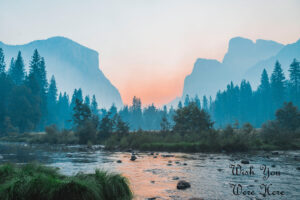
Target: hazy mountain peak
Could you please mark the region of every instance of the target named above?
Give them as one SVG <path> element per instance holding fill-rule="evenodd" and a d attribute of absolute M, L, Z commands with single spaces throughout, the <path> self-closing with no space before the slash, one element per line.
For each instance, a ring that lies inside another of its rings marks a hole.
<path fill-rule="evenodd" d="M 18 51 L 21 50 L 25 63 L 27 66 L 34 50 L 34 49 L 38 49 L 39 53 L 45 58 L 48 78 L 53 75 L 55 76 L 58 86 L 61 91 L 67 91 L 71 96 L 75 88 L 82 88 L 85 95 L 87 94 L 91 95 L 95 94 L 100 106 L 109 107 L 114 103 L 118 107 L 123 105 L 122 102 L 121 97 L 118 91 L 105 76 L 99 68 L 99 58 L 98 52 L 84 46 L 65 37 L 57 36 L 42 40 L 38 40 L 22 45 L 8 45 L 1 43 L 0 44 L 4 51 L 6 63 L 8 64 L 11 58 L 16 56 Z"/>
<path fill-rule="evenodd" d="M 286 45 L 282 48 L 281 48 L 279 52 L 273 56 L 268 57 L 270 58 L 260 60 L 259 62 L 255 63 L 255 65 L 251 66 L 244 75 L 245 78 L 251 82 L 251 83 L 254 87 L 258 86 L 260 80 L 260 76 L 259 76 L 262 72 L 263 69 L 266 69 L 270 76 L 271 72 L 272 73 L 274 66 L 275 62 L 278 61 L 280 62 L 284 72 L 285 72 L 285 75 L 288 75 L 288 69 L 294 58 L 295 58 L 300 61 L 300 38 L 297 42 L 290 44 Z"/>
<path fill-rule="evenodd" d="M 281 44 L 270 40 L 265 40 L 259 39 L 254 42 L 252 40 L 240 37 L 234 37 L 229 42 L 228 50 L 224 57 L 223 62 L 225 64 L 233 70 L 235 70 L 239 73 L 243 73 L 251 66 L 255 64 L 261 60 L 266 59 L 277 54 L 277 53 L 285 46 Z"/>
<path fill-rule="evenodd" d="M 196 95 L 201 96 L 205 95 L 215 97 L 217 91 L 225 89 L 227 84 L 232 81 L 236 84 L 239 84 L 242 79 L 245 78 L 245 72 L 250 69 L 253 65 L 276 55 L 280 52 L 283 54 L 286 47 L 279 43 L 269 40 L 257 39 L 255 42 L 249 39 L 241 37 L 235 37 L 229 40 L 228 50 L 224 57 L 222 63 L 213 59 L 198 58 L 195 63 L 192 73 L 186 76 L 184 83 L 184 86 L 181 99 L 183 100 L 186 94 L 188 94 L 192 97 Z M 297 45 L 291 47 L 295 53 L 298 46 Z M 260 72 L 254 76 L 260 77 Z M 169 103 L 174 105 L 175 101 Z M 175 102 L 179 102 L 178 98 Z"/>

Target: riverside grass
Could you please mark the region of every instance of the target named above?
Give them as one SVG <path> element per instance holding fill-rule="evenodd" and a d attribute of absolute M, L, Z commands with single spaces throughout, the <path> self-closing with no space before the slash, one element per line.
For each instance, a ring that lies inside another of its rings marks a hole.
<path fill-rule="evenodd" d="M 131 200 L 133 197 L 132 193 L 129 187 L 129 183 L 127 179 L 118 174 L 112 174 L 102 171 L 96 170 L 94 174 L 82 174 L 80 173 L 74 176 L 65 176 L 58 173 L 57 169 L 40 165 L 35 163 L 25 165 L 7 164 L 0 165 L 0 200 Z"/>

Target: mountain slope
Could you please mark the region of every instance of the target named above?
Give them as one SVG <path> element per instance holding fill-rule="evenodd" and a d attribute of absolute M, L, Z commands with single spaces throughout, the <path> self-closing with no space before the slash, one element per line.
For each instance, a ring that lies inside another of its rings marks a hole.
<path fill-rule="evenodd" d="M 16 57 L 18 51 L 21 51 L 26 66 L 28 66 L 29 62 L 33 53 L 34 49 L 38 49 L 40 55 L 45 58 L 48 78 L 54 75 L 56 79 L 58 88 L 61 91 L 65 91 L 69 94 L 72 95 L 74 88 L 82 88 L 84 93 L 90 95 L 95 94 L 100 107 L 109 107 L 114 103 L 118 106 L 123 106 L 120 94 L 118 91 L 105 76 L 99 68 L 99 56 L 97 52 L 81 45 L 69 39 L 62 37 L 53 37 L 48 39 L 35 41 L 22 45 L 7 45 L 0 42 L 0 46 L 4 51 L 7 65 L 9 65 L 11 57 Z"/>
<path fill-rule="evenodd" d="M 239 84 L 242 79 L 247 78 L 246 73 L 258 63 L 280 54 L 286 54 L 290 57 L 294 57 L 289 53 L 283 53 L 288 45 L 286 46 L 276 42 L 268 40 L 263 40 L 259 39 L 254 42 L 248 39 L 239 37 L 230 39 L 227 53 L 225 55 L 222 62 L 216 60 L 206 59 L 202 59 L 200 58 L 195 62 L 193 70 L 190 75 L 187 75 L 184 82 L 184 87 L 181 99 L 182 101 L 188 93 L 192 98 L 197 94 L 200 98 L 204 95 L 211 96 L 214 98 L 218 90 L 223 90 L 232 80 L 235 84 Z M 252 73 L 259 78 L 262 70 L 258 67 L 258 72 Z M 250 84 L 257 85 L 260 80 L 252 80 L 257 82 Z M 167 105 L 177 106 L 173 102 Z M 297 51 L 296 47 L 293 48 Z M 298 53 L 295 52 L 293 55 Z"/>
<path fill-rule="evenodd" d="M 260 79 L 260 75 L 265 67 L 270 77 L 274 67 L 276 61 L 278 60 L 280 63 L 287 79 L 288 75 L 288 69 L 294 58 L 296 58 L 299 62 L 300 60 L 300 39 L 296 42 L 291 44 L 289 44 L 284 47 L 275 55 L 264 60 L 262 60 L 249 68 L 246 72 L 244 76 L 244 78 L 248 80 L 256 87 L 259 83 Z"/>
<path fill-rule="evenodd" d="M 251 40 L 244 38 L 239 37 L 235 37 L 230 40 L 229 43 L 228 51 L 225 55 L 222 63 L 227 65 L 228 66 L 233 70 L 237 70 L 239 72 L 243 72 L 258 62 L 265 59 L 277 54 L 284 46 L 284 45 L 278 43 L 273 41 L 268 40 L 264 40 L 258 39 L 255 43 Z"/>
<path fill-rule="evenodd" d="M 197 94 L 201 97 L 205 94 L 207 95 L 211 95 L 211 91 L 216 91 L 223 88 L 220 87 L 226 87 L 226 83 L 228 83 L 227 77 L 228 75 L 225 65 L 216 60 L 208 59 L 197 59 L 197 61 L 195 62 L 193 70 L 191 74 L 187 76 L 186 77 L 184 81 L 184 86 L 182 95 L 183 99 L 187 94 L 193 97 Z"/>

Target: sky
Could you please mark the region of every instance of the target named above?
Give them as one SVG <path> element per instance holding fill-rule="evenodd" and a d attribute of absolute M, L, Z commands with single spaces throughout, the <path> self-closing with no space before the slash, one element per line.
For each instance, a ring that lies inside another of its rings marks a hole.
<path fill-rule="evenodd" d="M 55 36 L 64 36 L 99 52 L 100 68 L 112 83 L 120 91 L 122 99 L 125 104 L 130 104 L 134 95 L 141 98 L 143 104 L 152 104 L 160 105 L 170 102 L 176 97 L 181 96 L 185 77 L 192 72 L 193 65 L 197 58 L 210 58 L 222 61 L 223 57 L 227 50 L 229 40 L 234 37 L 240 36 L 254 40 L 259 39 L 273 40 L 285 44 L 293 43 L 300 38 L 300 1 L 295 0 L 169 0 L 57 0 L 0 0 L 0 41 L 9 44 L 23 44 L 40 39 L 44 39 Z"/>

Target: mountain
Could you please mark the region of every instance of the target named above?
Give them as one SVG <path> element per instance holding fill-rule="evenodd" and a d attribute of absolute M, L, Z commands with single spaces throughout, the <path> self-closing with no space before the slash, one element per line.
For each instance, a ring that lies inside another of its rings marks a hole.
<path fill-rule="evenodd" d="M 185 78 L 184 82 L 184 86 L 182 95 L 183 99 L 187 94 L 192 97 L 196 96 L 194 95 L 199 95 L 199 97 L 203 96 L 204 94 L 209 95 L 211 95 L 211 91 L 216 91 L 220 89 L 225 86 L 228 82 L 226 79 L 228 73 L 226 72 L 227 67 L 223 64 L 216 60 L 208 59 L 202 59 L 198 58 L 194 65 L 194 67 L 192 73 Z"/>
<path fill-rule="evenodd" d="M 289 66 L 292 62 L 295 57 L 299 62 L 300 60 L 300 40 L 297 41 L 297 42 L 284 46 L 276 55 L 272 56 L 267 59 L 262 60 L 249 68 L 246 72 L 244 76 L 244 78 L 248 80 L 252 83 L 254 87 L 257 87 L 259 83 L 260 79 L 260 75 L 265 67 L 270 77 L 274 67 L 276 61 L 278 60 L 280 63 L 285 74 L 286 78 L 287 78 L 289 73 L 288 72 Z"/>
<path fill-rule="evenodd" d="M 237 70 L 239 73 L 243 72 L 258 62 L 265 59 L 277 54 L 284 46 L 284 45 L 278 43 L 273 41 L 268 40 L 264 40 L 258 39 L 255 43 L 251 40 L 244 38 L 238 37 L 234 37 L 236 38 L 232 38 L 229 42 L 228 51 L 225 55 L 223 59 L 223 64 L 227 65 L 229 67 L 233 70 Z"/>
<path fill-rule="evenodd" d="M 248 39 L 240 37 L 236 37 L 229 40 L 228 50 L 223 59 L 222 62 L 216 60 L 199 58 L 195 63 L 191 74 L 187 75 L 184 81 L 184 85 L 181 100 L 183 101 L 186 95 L 189 94 L 191 98 L 197 95 L 201 98 L 203 95 L 215 97 L 218 90 L 223 90 L 232 80 L 235 84 L 239 84 L 242 79 L 254 81 L 256 83 L 250 82 L 254 85 L 258 85 L 262 68 L 267 63 L 263 63 L 263 61 L 270 61 L 272 63 L 271 68 L 273 67 L 276 59 L 283 60 L 284 65 L 286 60 L 290 63 L 291 58 L 299 54 L 298 45 L 293 44 L 284 46 L 285 45 L 269 40 L 265 40 L 259 39 L 254 42 Z M 177 102 L 181 99 L 177 99 L 168 104 L 169 105 L 177 106 Z M 259 79 L 250 79 L 250 77 L 256 77 Z"/>
<path fill-rule="evenodd" d="M 61 37 L 53 37 L 45 40 L 38 40 L 22 45 L 7 45 L 1 42 L 0 41 L 0 46 L 4 51 L 7 66 L 9 67 L 10 59 L 17 56 L 18 51 L 21 51 L 26 66 L 28 67 L 34 49 L 38 50 L 41 56 L 45 58 L 48 79 L 53 75 L 55 76 L 58 88 L 61 92 L 65 91 L 71 96 L 75 88 L 82 88 L 84 95 L 91 95 L 95 94 L 100 107 L 108 107 L 112 105 L 112 103 L 119 107 L 123 105 L 119 91 L 114 87 L 99 68 L 99 54 L 95 51 L 79 44 L 67 38 Z"/>

